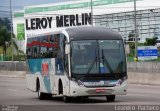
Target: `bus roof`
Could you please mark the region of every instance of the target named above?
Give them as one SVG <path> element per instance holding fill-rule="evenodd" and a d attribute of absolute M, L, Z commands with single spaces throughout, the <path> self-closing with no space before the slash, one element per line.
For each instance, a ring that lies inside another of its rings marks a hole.
<path fill-rule="evenodd" d="M 89 27 L 72 27 L 64 29 L 61 29 L 51 32 L 39 34 L 32 36 L 28 37 L 30 38 L 43 36 L 54 34 L 59 34 L 63 32 L 64 31 L 66 31 L 68 33 L 70 41 L 71 40 L 106 40 L 104 39 L 109 40 L 122 40 L 122 39 L 121 35 L 117 32 L 109 28 L 103 27 L 93 27 L 87 26 Z"/>
<path fill-rule="evenodd" d="M 100 39 L 103 40 L 101 39 L 105 40 L 103 39 L 110 40 L 122 40 L 122 39 L 121 35 L 117 32 L 111 29 L 103 27 L 75 27 L 77 28 L 73 27 L 75 28 L 69 28 L 65 29 L 68 34 L 70 38 L 70 40 L 92 40 L 90 39 L 96 40 Z"/>

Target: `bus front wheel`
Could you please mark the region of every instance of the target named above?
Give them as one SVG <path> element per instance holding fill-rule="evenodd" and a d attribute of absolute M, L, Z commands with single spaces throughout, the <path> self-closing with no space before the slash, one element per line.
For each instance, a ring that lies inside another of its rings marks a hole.
<path fill-rule="evenodd" d="M 63 96 L 63 100 L 66 104 L 67 103 L 71 102 L 71 97 L 65 96 Z"/>
<path fill-rule="evenodd" d="M 107 95 L 106 98 L 108 102 L 114 102 L 115 100 L 115 95 Z"/>

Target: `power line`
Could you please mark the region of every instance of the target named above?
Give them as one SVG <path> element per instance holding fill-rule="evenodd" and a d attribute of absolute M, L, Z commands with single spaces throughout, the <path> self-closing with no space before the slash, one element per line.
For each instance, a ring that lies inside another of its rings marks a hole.
<path fill-rule="evenodd" d="M 1 11 L 0 9 L 0 12 L 5 13 L 10 13 L 10 11 Z"/>
<path fill-rule="evenodd" d="M 10 13 L 2 13 L 4 14 L 0 14 L 3 15 L 10 15 Z"/>
<path fill-rule="evenodd" d="M 12 6 L 12 8 L 23 8 L 23 6 Z M 0 6 L 0 7 L 9 8 L 11 6 Z"/>

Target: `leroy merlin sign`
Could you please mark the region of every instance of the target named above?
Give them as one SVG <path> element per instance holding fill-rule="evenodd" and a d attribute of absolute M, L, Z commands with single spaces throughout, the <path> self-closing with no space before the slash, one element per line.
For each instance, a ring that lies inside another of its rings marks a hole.
<path fill-rule="evenodd" d="M 56 16 L 56 20 L 54 20 L 55 24 L 57 28 L 62 27 L 78 26 L 91 25 L 91 13 L 81 13 L 83 14 L 78 14 L 66 15 L 62 15 Z M 55 28 L 52 26 L 53 18 L 54 17 L 45 17 L 41 18 L 33 18 L 27 19 L 25 20 L 26 26 L 26 30 L 36 30 L 40 29 Z"/>

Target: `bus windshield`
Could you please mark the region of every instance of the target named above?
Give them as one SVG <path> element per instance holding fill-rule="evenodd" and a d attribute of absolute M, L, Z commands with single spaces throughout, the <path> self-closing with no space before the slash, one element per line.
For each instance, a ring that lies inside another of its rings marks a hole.
<path fill-rule="evenodd" d="M 82 40 L 78 41 L 72 41 L 71 44 L 71 73 L 76 75 L 81 74 L 89 75 L 92 74 L 106 74 L 116 76 L 114 75 L 118 73 L 122 73 L 126 72 L 126 61 L 124 49 L 123 42 L 122 40 Z"/>

